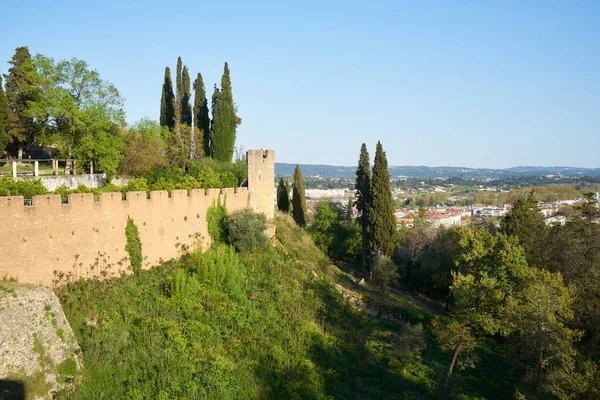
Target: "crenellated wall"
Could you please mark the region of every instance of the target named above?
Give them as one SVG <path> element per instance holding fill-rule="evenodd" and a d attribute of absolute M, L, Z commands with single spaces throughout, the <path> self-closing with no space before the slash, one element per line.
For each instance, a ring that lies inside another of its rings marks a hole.
<path fill-rule="evenodd" d="M 253 161 L 249 159 L 249 188 L 194 190 L 172 190 L 170 198 L 167 191 L 139 192 L 128 192 L 124 201 L 121 193 L 102 193 L 97 203 L 92 194 L 71 194 L 68 198 L 68 204 L 62 204 L 59 195 L 33 196 L 31 206 L 25 206 L 23 197 L 0 197 L 0 277 L 16 277 L 19 282 L 52 286 L 56 270 L 63 274 L 72 274 L 74 278 L 106 274 L 116 275 L 121 271 L 128 272 L 128 255 L 125 251 L 125 228 L 128 216 L 133 219 L 138 228 L 143 248 L 143 268 L 149 268 L 169 259 L 179 256 L 188 249 L 200 245 L 204 250 L 211 242 L 207 231 L 206 210 L 220 197 L 229 212 L 249 207 L 259 212 L 264 212 L 271 218 L 274 207 L 274 195 L 268 196 L 264 194 L 266 184 L 261 184 L 259 196 L 250 195 L 257 189 L 253 183 Z M 272 174 L 270 181 L 273 188 L 275 178 Z M 261 171 L 261 180 L 269 179 Z M 261 200 L 251 202 L 250 197 Z"/>

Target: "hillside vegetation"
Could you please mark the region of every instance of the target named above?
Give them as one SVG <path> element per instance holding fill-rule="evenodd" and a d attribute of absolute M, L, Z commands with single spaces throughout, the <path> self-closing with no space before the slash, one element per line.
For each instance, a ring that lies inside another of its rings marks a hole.
<path fill-rule="evenodd" d="M 102 281 L 81 281 L 69 284 L 57 291 L 66 315 L 81 346 L 85 368 L 75 392 L 60 392 L 58 398 L 91 399 L 201 398 L 226 399 L 286 398 L 290 399 L 467 398 L 507 398 L 514 393 L 513 374 L 510 366 L 491 341 L 482 341 L 477 351 L 480 359 L 478 370 L 459 376 L 448 389 L 440 386 L 451 355 L 441 351 L 430 333 L 432 315 L 417 304 L 396 293 L 386 298 L 386 304 L 379 304 L 380 310 L 387 309 L 397 317 L 387 319 L 385 311 L 373 316 L 349 304 L 353 297 L 377 304 L 376 291 L 369 286 L 357 287 L 350 276 L 332 265 L 304 231 L 296 227 L 289 216 L 275 217 L 277 232 L 273 245 L 242 253 L 225 244 L 215 244 L 205 253 L 194 252 L 156 268 L 133 275 Z"/>

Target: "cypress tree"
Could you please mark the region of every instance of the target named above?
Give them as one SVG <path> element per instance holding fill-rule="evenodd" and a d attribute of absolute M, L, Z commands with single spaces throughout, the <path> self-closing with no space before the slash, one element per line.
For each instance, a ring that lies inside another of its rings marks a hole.
<path fill-rule="evenodd" d="M 24 145 L 34 142 L 36 127 L 34 120 L 27 115 L 28 106 L 28 102 L 38 100 L 40 91 L 39 86 L 39 80 L 32 61 L 30 53 L 26 46 L 17 48 L 14 55 L 9 63 L 12 65 L 5 77 L 6 81 L 5 92 L 6 100 L 11 111 L 10 116 L 11 123 L 9 133 L 10 140 L 19 146 L 19 158 L 22 158 L 22 152 Z"/>
<path fill-rule="evenodd" d="M 223 161 L 231 162 L 233 155 L 236 137 L 236 127 L 241 123 L 241 119 L 236 116 L 235 107 L 233 100 L 229 68 L 227 63 L 225 63 L 221 83 L 221 88 L 220 92 L 215 86 L 215 93 L 213 96 L 213 119 L 211 123 L 211 154 L 213 158 Z"/>
<path fill-rule="evenodd" d="M 379 140 L 376 149 L 372 179 L 371 190 L 371 201 L 368 218 L 369 222 L 370 249 L 372 254 L 379 253 L 391 257 L 396 247 L 397 237 L 397 232 L 392 195 L 390 188 L 390 180 L 386 155 Z"/>
<path fill-rule="evenodd" d="M 177 61 L 176 72 L 176 88 L 175 86 L 176 94 L 176 100 L 178 104 L 181 104 L 182 95 L 183 91 L 182 78 L 182 61 L 180 56 L 179 56 Z"/>
<path fill-rule="evenodd" d="M 356 195 L 356 201 L 355 203 L 359 213 L 358 220 L 361 227 L 362 237 L 362 267 L 364 271 L 366 268 L 366 264 L 369 239 L 369 210 L 371 202 L 371 180 L 369 154 L 365 143 L 363 143 L 361 147 L 360 156 L 356 173 L 356 181 L 355 185 Z"/>
<path fill-rule="evenodd" d="M 184 65 L 182 75 L 182 87 L 181 110 L 181 123 L 192 127 L 192 110 L 190 102 L 191 98 L 191 90 L 189 73 L 186 65 L 185 67 Z"/>
<path fill-rule="evenodd" d="M 307 210 L 305 196 L 305 192 L 303 184 L 302 174 L 299 165 L 297 165 L 294 172 L 293 181 L 292 213 L 293 218 L 297 225 L 304 227 L 306 224 Z"/>
<path fill-rule="evenodd" d="M 198 156 L 203 155 L 210 155 L 210 119 L 206 93 L 202 76 L 199 72 L 196 79 L 194 82 L 194 89 L 195 93 L 194 102 L 194 125 L 196 142 L 196 146 L 202 145 L 201 148 L 197 148 L 196 152 Z"/>
<path fill-rule="evenodd" d="M 10 116 L 10 110 L 4 94 L 4 91 L 2 83 L 2 78 L 0 75 L 0 158 L 2 158 L 5 152 L 7 144 L 9 140 L 10 122 L 9 120 Z"/>
<path fill-rule="evenodd" d="M 173 87 L 171 77 L 170 68 L 166 66 L 165 71 L 164 80 L 162 88 L 161 102 L 160 119 L 160 125 L 168 127 L 169 131 L 173 129 L 175 124 L 174 111 L 174 100 Z"/>
<path fill-rule="evenodd" d="M 290 203 L 289 194 L 288 190 L 287 185 L 283 178 L 281 178 L 278 184 L 277 191 L 277 206 L 280 211 L 284 213 L 289 213 L 290 207 Z"/>

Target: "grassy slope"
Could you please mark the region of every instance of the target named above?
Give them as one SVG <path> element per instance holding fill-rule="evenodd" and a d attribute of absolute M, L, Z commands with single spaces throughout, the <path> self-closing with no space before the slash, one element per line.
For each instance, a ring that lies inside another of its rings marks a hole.
<path fill-rule="evenodd" d="M 224 246 L 215 246 L 204 255 L 192 254 L 140 274 L 101 282 L 82 281 L 57 291 L 65 312 L 82 348 L 85 365 L 84 379 L 75 393 L 62 393 L 59 397 L 84 399 L 199 398 L 379 399 L 416 398 L 505 398 L 512 396 L 514 384 L 509 364 L 498 355 L 496 345 L 487 340 L 480 352 L 480 362 L 476 370 L 458 373 L 448 392 L 443 393 L 440 384 L 450 355 L 441 352 L 430 334 L 421 361 L 408 366 L 406 376 L 395 358 L 394 338 L 402 334 L 400 326 L 392 322 L 370 316 L 349 306 L 332 283 L 336 281 L 356 291 L 347 275 L 331 265 L 303 231 L 295 227 L 289 218 L 279 216 L 275 219 L 279 246 L 241 257 Z M 432 315 L 412 299 L 397 293 L 389 299 L 380 299 L 368 284 L 361 294 L 378 303 L 427 324 Z"/>

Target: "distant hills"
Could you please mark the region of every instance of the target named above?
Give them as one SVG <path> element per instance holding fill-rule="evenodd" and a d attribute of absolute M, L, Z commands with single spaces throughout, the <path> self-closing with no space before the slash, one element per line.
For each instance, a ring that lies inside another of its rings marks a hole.
<path fill-rule="evenodd" d="M 523 166 L 501 169 L 455 167 L 399 166 L 391 166 L 389 169 L 391 177 L 427 178 L 446 177 L 481 178 L 502 178 L 532 176 L 547 176 L 549 175 L 567 177 L 596 176 L 600 176 L 600 168 L 583 168 L 555 166 L 557 167 Z M 324 178 L 355 178 L 356 167 L 300 164 L 304 176 L 320 176 Z M 280 163 L 275 163 L 275 174 L 278 176 L 292 176 L 296 164 Z"/>

